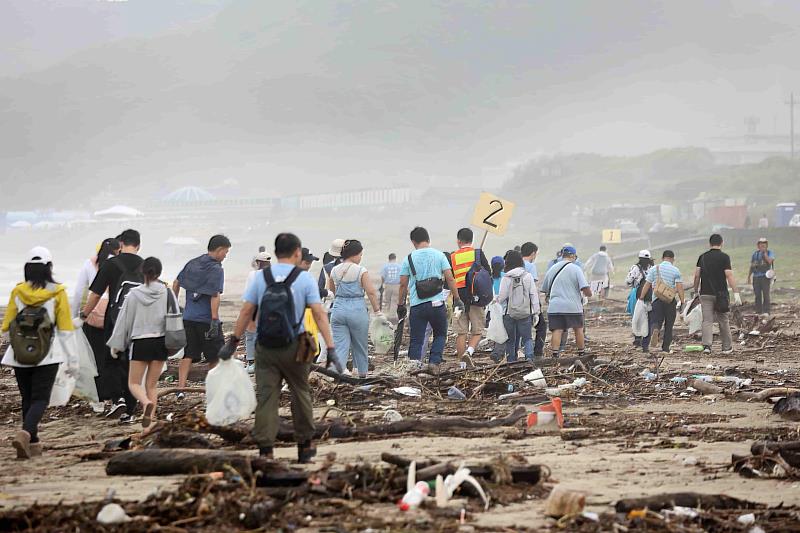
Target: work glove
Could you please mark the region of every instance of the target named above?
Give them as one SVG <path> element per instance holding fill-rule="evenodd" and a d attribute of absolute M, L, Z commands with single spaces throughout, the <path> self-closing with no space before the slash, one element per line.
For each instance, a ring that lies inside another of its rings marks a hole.
<path fill-rule="evenodd" d="M 79 317 L 74 317 L 72 321 L 73 327 L 76 329 L 81 329 L 84 323 L 84 320 Z"/>
<path fill-rule="evenodd" d="M 734 295 L 734 304 L 737 306 L 742 306 L 742 302 L 741 297 L 739 292 L 735 292 Z"/>
<path fill-rule="evenodd" d="M 538 314 L 534 314 L 532 318 L 532 324 L 534 328 L 537 326 L 540 320 L 540 316 Z"/>
<path fill-rule="evenodd" d="M 220 320 L 212 320 L 209 329 L 206 331 L 205 336 L 206 340 L 211 340 L 219 338 L 221 336 L 222 328 L 222 324 Z"/>
<path fill-rule="evenodd" d="M 234 354 L 235 353 L 240 341 L 241 340 L 232 334 L 228 339 L 226 343 L 219 349 L 218 355 L 219 359 L 226 361 L 231 359 Z"/>
<path fill-rule="evenodd" d="M 465 306 L 463 302 L 459 299 L 460 300 L 455 300 L 453 304 L 453 310 L 457 310 L 461 313 L 465 312 Z"/>
<path fill-rule="evenodd" d="M 326 367 L 334 366 L 337 373 L 341 374 L 345 373 L 342 365 L 337 356 L 335 347 L 332 346 L 327 348 L 327 360 Z"/>
<path fill-rule="evenodd" d="M 397 315 L 399 320 L 406 318 L 407 314 L 407 307 L 404 305 L 398 305 L 397 308 Z"/>
<path fill-rule="evenodd" d="M 110 350 L 110 354 L 112 358 L 117 359 L 119 358 L 120 352 L 117 350 L 113 348 Z"/>

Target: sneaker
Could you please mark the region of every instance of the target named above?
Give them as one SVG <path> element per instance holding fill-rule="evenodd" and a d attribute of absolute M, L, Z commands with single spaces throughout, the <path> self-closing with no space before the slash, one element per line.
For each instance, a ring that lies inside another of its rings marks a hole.
<path fill-rule="evenodd" d="M 108 418 L 118 417 L 127 407 L 126 401 L 121 397 L 116 404 L 112 405 L 108 412 L 104 416 Z"/>
<path fill-rule="evenodd" d="M 727 348 L 729 349 L 723 349 L 721 353 L 724 355 L 729 355 L 733 353 L 733 349 L 731 348 Z"/>
<path fill-rule="evenodd" d="M 24 430 L 18 430 L 16 433 L 12 441 L 12 445 L 17 452 L 17 459 L 30 459 L 32 456 L 30 446 L 30 434 Z"/>
<path fill-rule="evenodd" d="M 704 346 L 703 349 L 703 353 L 706 354 L 711 354 L 711 347 L 709 346 Z"/>
<path fill-rule="evenodd" d="M 130 414 L 125 413 L 120 416 L 119 420 L 119 424 L 124 425 L 128 424 L 132 424 L 136 422 L 136 418 L 134 415 L 130 415 Z"/>
<path fill-rule="evenodd" d="M 177 392 L 179 393 L 176 393 L 176 400 L 179 402 L 183 401 L 185 398 L 185 393 L 181 392 Z"/>
<path fill-rule="evenodd" d="M 255 363 L 253 362 L 247 366 L 247 370 L 248 374 L 253 375 L 255 372 Z"/>

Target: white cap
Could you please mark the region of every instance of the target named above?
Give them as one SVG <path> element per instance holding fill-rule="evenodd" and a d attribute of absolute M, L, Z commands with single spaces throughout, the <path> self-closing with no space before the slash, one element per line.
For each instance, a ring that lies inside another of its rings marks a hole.
<path fill-rule="evenodd" d="M 335 239 L 332 243 L 329 251 L 330 255 L 331 255 L 337 258 L 341 257 L 342 249 L 344 245 L 345 241 L 344 239 Z"/>
<path fill-rule="evenodd" d="M 651 257 L 651 253 L 650 251 L 645 249 L 640 251 L 638 257 L 641 258 L 645 258 L 650 259 Z"/>
<path fill-rule="evenodd" d="M 52 263 L 52 255 L 48 249 L 44 247 L 40 246 L 36 246 L 29 251 L 28 258 L 26 263 L 33 264 L 45 264 Z"/>
<path fill-rule="evenodd" d="M 259 252 L 255 257 L 255 261 L 262 262 L 266 262 L 271 261 L 271 255 L 266 252 Z"/>

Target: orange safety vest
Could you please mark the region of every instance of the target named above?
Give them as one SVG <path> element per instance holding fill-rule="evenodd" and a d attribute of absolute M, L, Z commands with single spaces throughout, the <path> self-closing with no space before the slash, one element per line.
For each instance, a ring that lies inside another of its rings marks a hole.
<path fill-rule="evenodd" d="M 474 247 L 464 247 L 451 254 L 451 258 L 454 276 L 457 288 L 466 288 L 466 277 L 468 273 L 475 261 L 476 256 Z"/>

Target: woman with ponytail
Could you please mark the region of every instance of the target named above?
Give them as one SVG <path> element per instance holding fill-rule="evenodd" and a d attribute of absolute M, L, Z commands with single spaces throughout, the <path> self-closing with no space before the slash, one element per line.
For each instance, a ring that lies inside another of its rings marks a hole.
<path fill-rule="evenodd" d="M 162 264 L 156 257 L 149 257 L 142 263 L 143 284 L 131 290 L 124 302 L 108 345 L 114 354 L 129 357 L 130 363 L 128 386 L 132 395 L 142 404 L 144 411 L 142 426 L 146 429 L 155 421 L 157 397 L 157 383 L 168 355 L 165 343 L 166 327 L 166 317 L 168 310 L 168 298 L 173 298 L 176 303 L 175 295 L 159 278 L 162 272 Z M 141 385 L 144 378 L 145 386 Z"/>

